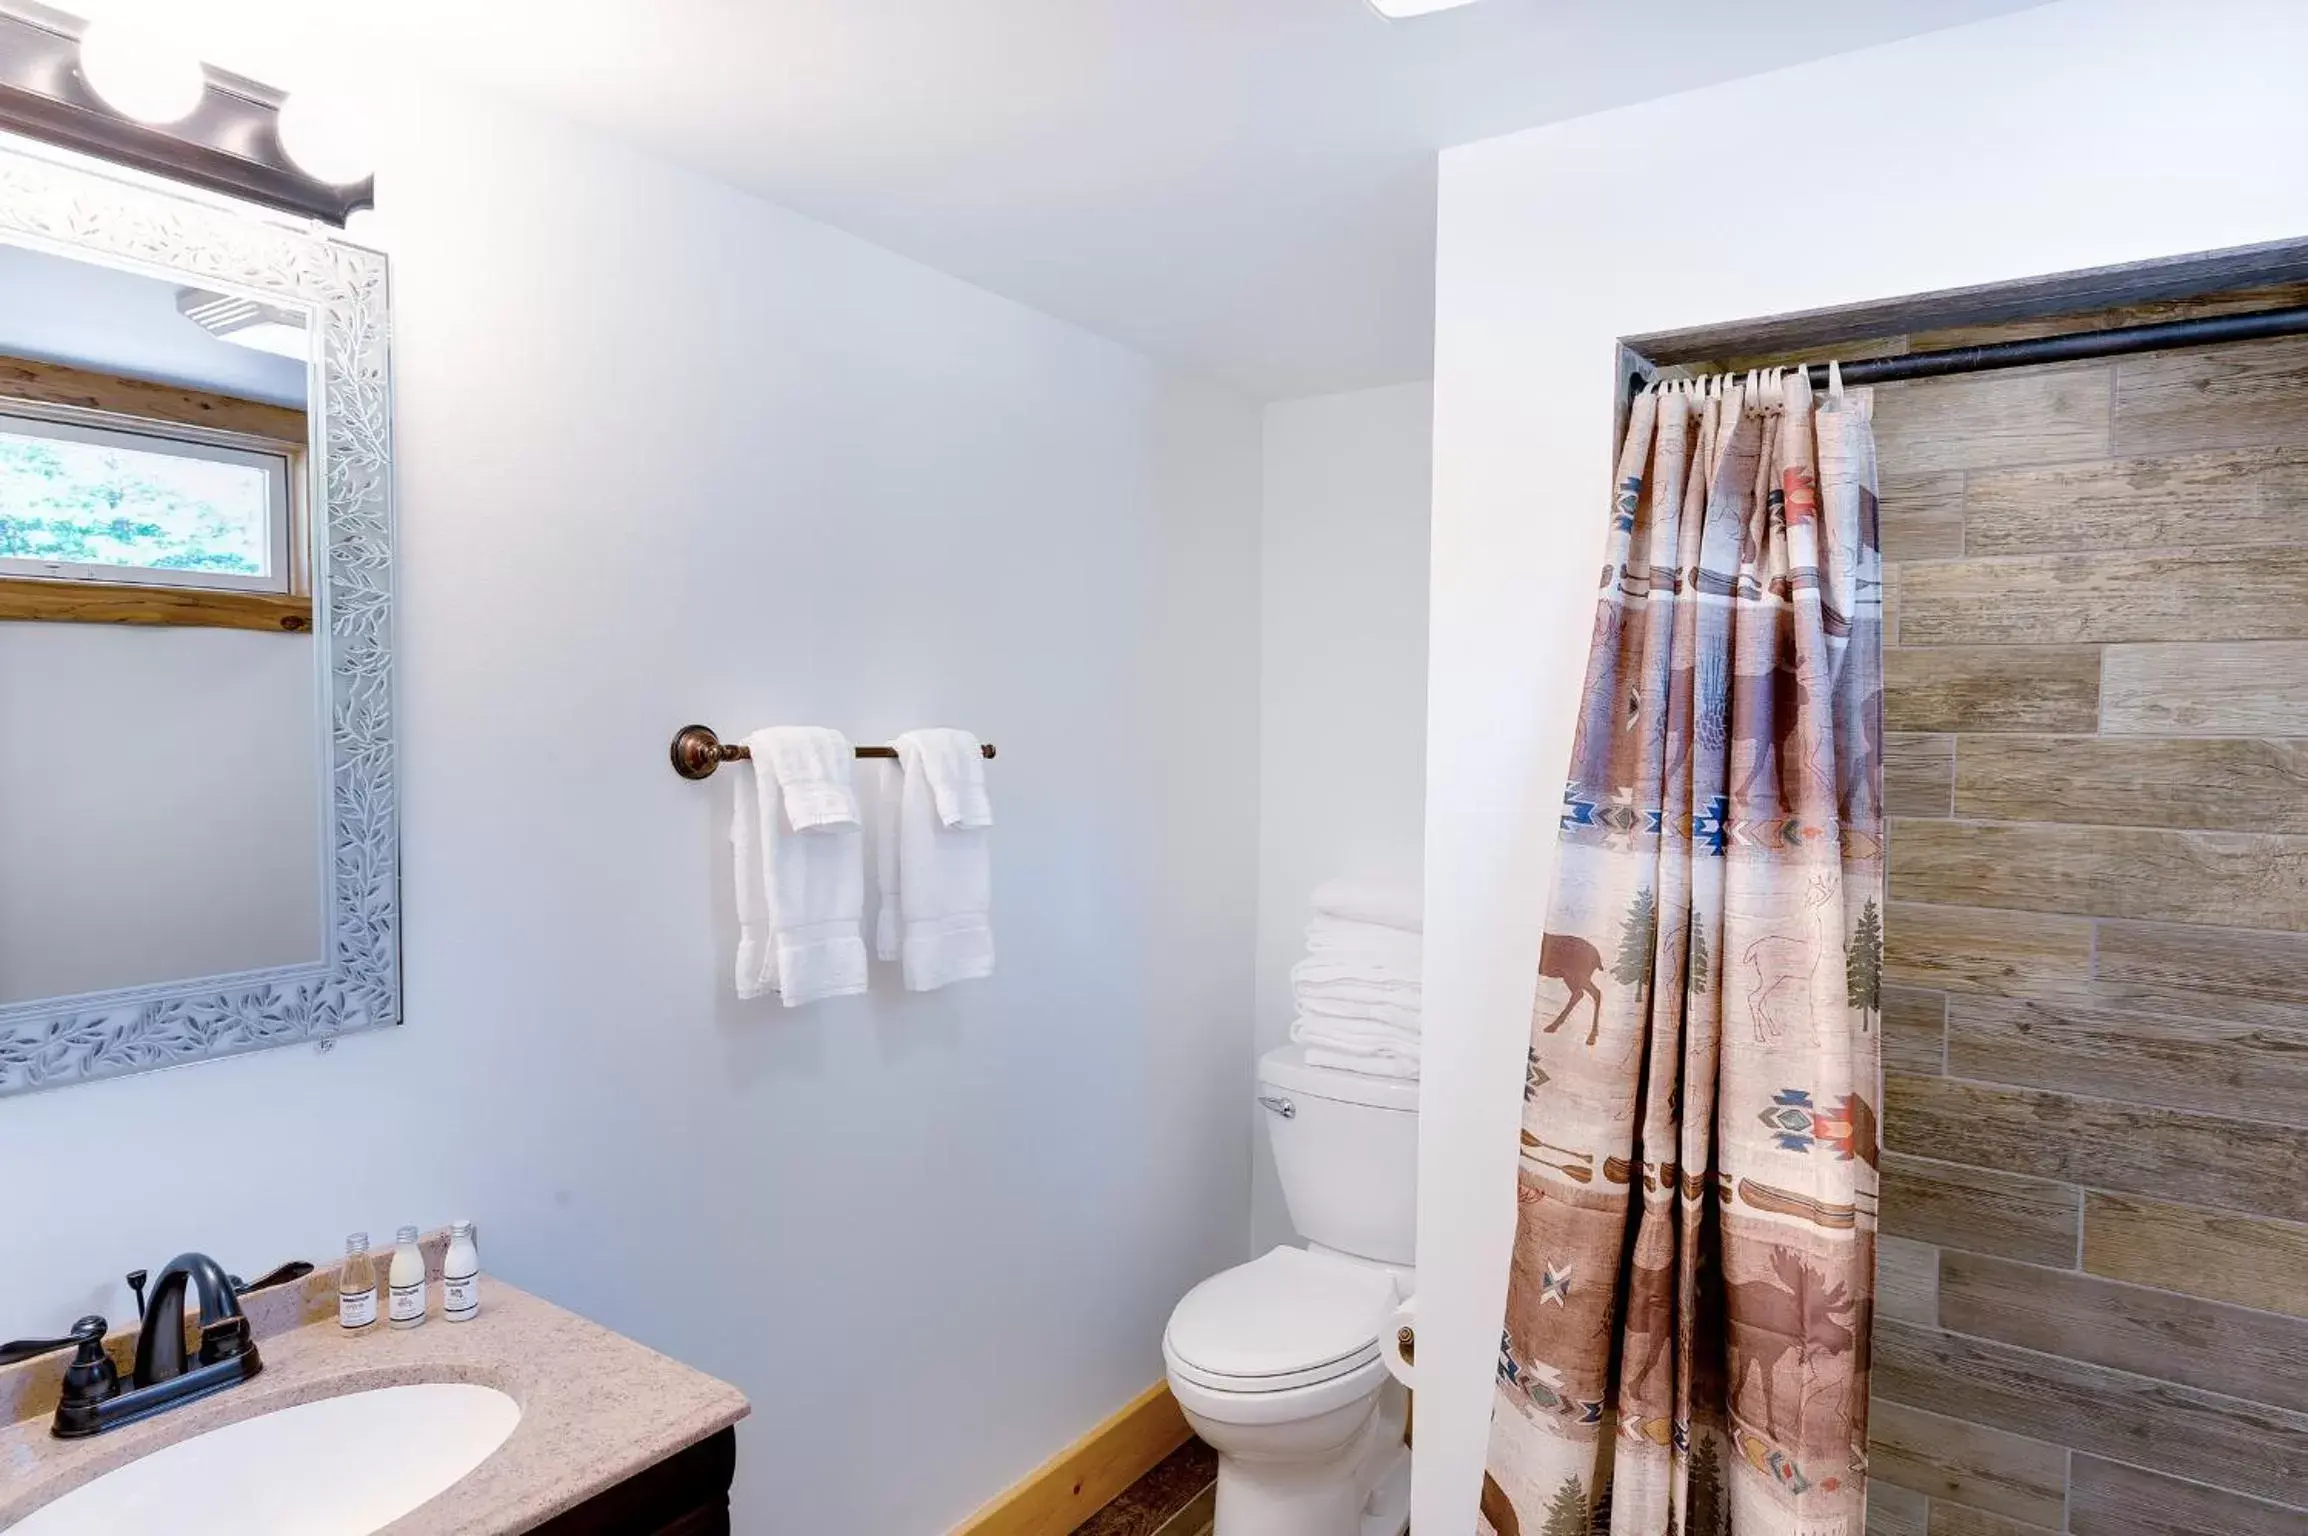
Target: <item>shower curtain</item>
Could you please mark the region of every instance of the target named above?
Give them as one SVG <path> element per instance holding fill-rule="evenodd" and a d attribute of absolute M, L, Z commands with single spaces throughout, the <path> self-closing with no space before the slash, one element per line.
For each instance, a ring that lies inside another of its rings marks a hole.
<path fill-rule="evenodd" d="M 1869 394 L 1834 381 L 1821 399 L 1798 370 L 1658 386 L 1633 401 L 1622 450 L 1534 1006 L 1520 1141 L 1518 1213 L 1481 1512 L 1495 1536 L 1862 1536 L 1880 1094 L 1877 1025 L 1883 920 L 1881 576 Z"/>

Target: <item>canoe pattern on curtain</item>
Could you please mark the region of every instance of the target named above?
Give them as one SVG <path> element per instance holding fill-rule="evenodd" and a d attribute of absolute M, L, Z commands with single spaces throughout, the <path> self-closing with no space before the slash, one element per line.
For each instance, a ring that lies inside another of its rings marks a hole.
<path fill-rule="evenodd" d="M 1630 408 L 1539 968 L 1521 1130 L 1517 1222 L 1482 1505 L 1484 1528 L 1498 1536 L 1862 1536 L 1877 1186 L 1882 885 L 1881 578 L 1870 395 L 1836 385 L 1821 399 L 1800 372 L 1665 386 Z"/>

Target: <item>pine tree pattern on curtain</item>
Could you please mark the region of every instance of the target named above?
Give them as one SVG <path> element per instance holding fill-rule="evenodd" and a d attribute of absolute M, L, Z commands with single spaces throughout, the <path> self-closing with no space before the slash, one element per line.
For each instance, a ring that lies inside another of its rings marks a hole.
<path fill-rule="evenodd" d="M 1881 584 L 1870 396 L 1835 386 L 1823 400 L 1797 372 L 1667 386 L 1636 399 L 1624 441 L 1536 992 L 1521 1131 L 1517 1220 L 1482 1509 L 1485 1529 L 1503 1536 L 1863 1536 L 1867 1376 L 1874 1268 L 1883 878 Z"/>

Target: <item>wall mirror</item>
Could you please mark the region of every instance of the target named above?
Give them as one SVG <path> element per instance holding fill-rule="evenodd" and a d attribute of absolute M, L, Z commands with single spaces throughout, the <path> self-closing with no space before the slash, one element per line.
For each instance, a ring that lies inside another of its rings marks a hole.
<path fill-rule="evenodd" d="M 0 146 L 0 1094 L 19 1093 L 397 1023 L 400 1004 L 392 669 L 389 328 L 385 260 L 314 223 L 114 174 L 33 146 Z"/>

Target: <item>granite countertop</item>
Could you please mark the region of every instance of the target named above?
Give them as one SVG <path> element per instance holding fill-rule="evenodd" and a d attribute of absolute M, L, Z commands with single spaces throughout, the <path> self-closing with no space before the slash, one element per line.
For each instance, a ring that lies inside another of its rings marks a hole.
<path fill-rule="evenodd" d="M 539 1524 L 745 1417 L 750 1406 L 735 1388 L 495 1279 L 485 1276 L 479 1317 L 450 1325 L 440 1315 L 436 1286 L 432 1314 L 421 1328 L 394 1332 L 382 1321 L 359 1334 L 346 1334 L 334 1321 L 334 1268 L 246 1301 L 264 1365 L 252 1380 L 137 1424 L 78 1441 L 57 1440 L 48 1428 L 65 1353 L 0 1371 L 0 1530 L 102 1473 L 207 1430 L 296 1404 L 374 1388 L 419 1383 L 471 1383 L 497 1388 L 517 1401 L 522 1414 L 510 1437 L 470 1474 L 387 1527 L 378 1536 L 510 1536 Z M 115 1335 L 116 1359 L 134 1336 Z M 437 1272 L 439 1246 L 427 1244 Z"/>

